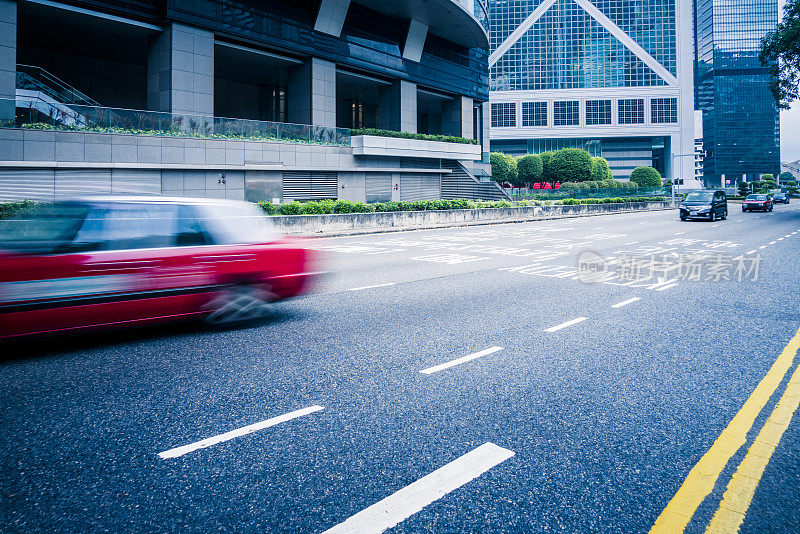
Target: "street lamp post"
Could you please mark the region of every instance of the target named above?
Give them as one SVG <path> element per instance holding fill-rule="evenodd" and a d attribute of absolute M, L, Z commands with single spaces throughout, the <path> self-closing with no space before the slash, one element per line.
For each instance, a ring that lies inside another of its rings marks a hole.
<path fill-rule="evenodd" d="M 688 154 L 672 154 L 672 174 L 673 174 L 671 190 L 671 207 L 674 208 L 676 204 L 675 205 L 676 195 L 676 188 L 678 184 L 678 178 L 676 178 L 676 159 L 680 157 L 697 157 L 695 152 Z"/>

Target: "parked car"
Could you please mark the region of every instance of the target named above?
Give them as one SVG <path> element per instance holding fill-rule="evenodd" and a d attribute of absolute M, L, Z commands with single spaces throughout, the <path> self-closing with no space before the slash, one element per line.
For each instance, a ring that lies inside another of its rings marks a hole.
<path fill-rule="evenodd" d="M 773 203 L 780 203 L 789 204 L 789 198 L 787 194 L 783 193 L 777 193 L 772 197 Z"/>
<path fill-rule="evenodd" d="M 717 219 L 724 219 L 728 216 L 727 198 L 724 191 L 703 190 L 689 192 L 681 204 L 679 213 L 681 221 L 685 221 L 690 218 L 701 218 L 713 221 Z"/>
<path fill-rule="evenodd" d="M 257 206 L 243 202 L 220 200 L 154 197 L 107 197 L 52 203 L 16 220 L 0 221 L 0 338 L 165 322 L 198 316 L 213 324 L 235 323 L 262 316 L 268 303 L 296 296 L 309 290 L 318 273 L 316 252 L 305 248 L 302 241 L 283 238 Z"/>
<path fill-rule="evenodd" d="M 742 211 L 744 212 L 758 210 L 767 212 L 773 210 L 773 200 L 768 194 L 749 194 L 744 200 L 742 204 Z"/>

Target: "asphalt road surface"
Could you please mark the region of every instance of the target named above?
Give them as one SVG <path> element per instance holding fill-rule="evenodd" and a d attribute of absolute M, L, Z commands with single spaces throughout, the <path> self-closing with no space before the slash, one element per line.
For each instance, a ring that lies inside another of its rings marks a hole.
<path fill-rule="evenodd" d="M 247 328 L 214 332 L 194 323 L 6 347 L 0 361 L 0 530 L 4 532 L 380 532 L 647 532 L 655 526 L 669 532 L 737 531 L 800 532 L 800 373 L 796 354 L 799 326 L 800 205 L 776 206 L 774 213 L 742 213 L 733 203 L 728 221 L 682 222 L 670 211 L 321 239 L 312 244 L 326 253 L 330 274 L 316 293 L 275 305 L 270 317 Z"/>

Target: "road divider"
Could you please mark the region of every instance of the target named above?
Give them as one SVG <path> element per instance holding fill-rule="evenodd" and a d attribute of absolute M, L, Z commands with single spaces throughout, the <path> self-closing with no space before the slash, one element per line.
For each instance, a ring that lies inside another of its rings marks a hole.
<path fill-rule="evenodd" d="M 495 353 L 503 349 L 503 347 L 492 347 L 479 352 L 475 353 L 432 367 L 420 371 L 420 373 L 427 374 L 429 375 L 479 358 Z"/>
<path fill-rule="evenodd" d="M 720 475 L 730 460 L 746 442 L 748 433 L 751 429 L 756 419 L 783 380 L 786 374 L 793 364 L 800 345 L 800 329 L 781 353 L 747 400 L 710 448 L 690 471 L 684 481 L 655 522 L 649 533 L 679 534 L 683 532 L 691 520 L 699 506 L 712 491 Z"/>
<path fill-rule="evenodd" d="M 325 409 L 321 406 L 315 405 L 295 411 L 247 426 L 222 434 L 190 444 L 165 451 L 158 454 L 162 459 L 175 458 L 200 449 L 224 442 L 264 429 Z"/>
<path fill-rule="evenodd" d="M 558 331 L 580 323 L 588 319 L 587 317 L 580 317 L 547 329 L 544 331 L 550 333 Z"/>
<path fill-rule="evenodd" d="M 545 220 L 612 214 L 670 210 L 669 201 L 650 201 L 645 202 L 535 206 L 441 210 L 410 211 L 309 215 L 274 216 L 270 218 L 282 232 L 290 235 L 319 236 L 351 235 L 415 229 L 437 228 Z M 641 224 L 654 224 L 653 220 Z"/>
<path fill-rule="evenodd" d="M 427 506 L 485 473 L 499 464 L 514 456 L 514 452 L 488 442 L 427 475 L 358 513 L 341 523 L 327 530 L 322 534 L 377 534 L 395 526 L 422 510 Z"/>

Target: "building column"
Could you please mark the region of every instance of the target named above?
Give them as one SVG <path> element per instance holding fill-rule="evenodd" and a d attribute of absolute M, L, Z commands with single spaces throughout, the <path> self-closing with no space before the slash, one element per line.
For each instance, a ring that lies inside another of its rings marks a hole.
<path fill-rule="evenodd" d="M 152 110 L 181 114 L 188 114 L 214 116 L 214 37 L 213 32 L 176 23 L 172 24 L 151 42 L 148 57 L 148 108 Z"/>
<path fill-rule="evenodd" d="M 0 100 L 0 120 L 9 120 L 14 118 L 15 112 L 16 82 L 17 30 L 17 4 L 15 0 L 0 0 Z"/>
<path fill-rule="evenodd" d="M 303 64 L 292 68 L 290 72 L 287 97 L 289 123 L 308 124 L 319 126 L 336 127 L 336 70 L 335 63 L 316 58 L 312 58 Z"/>
<path fill-rule="evenodd" d="M 379 94 L 379 128 L 387 130 L 417 133 L 417 88 L 416 84 L 404 81 L 398 81 L 389 86 L 381 88 Z"/>
<path fill-rule="evenodd" d="M 473 138 L 473 99 L 461 96 L 446 102 L 442 106 L 442 132 L 446 135 L 468 138 Z"/>

